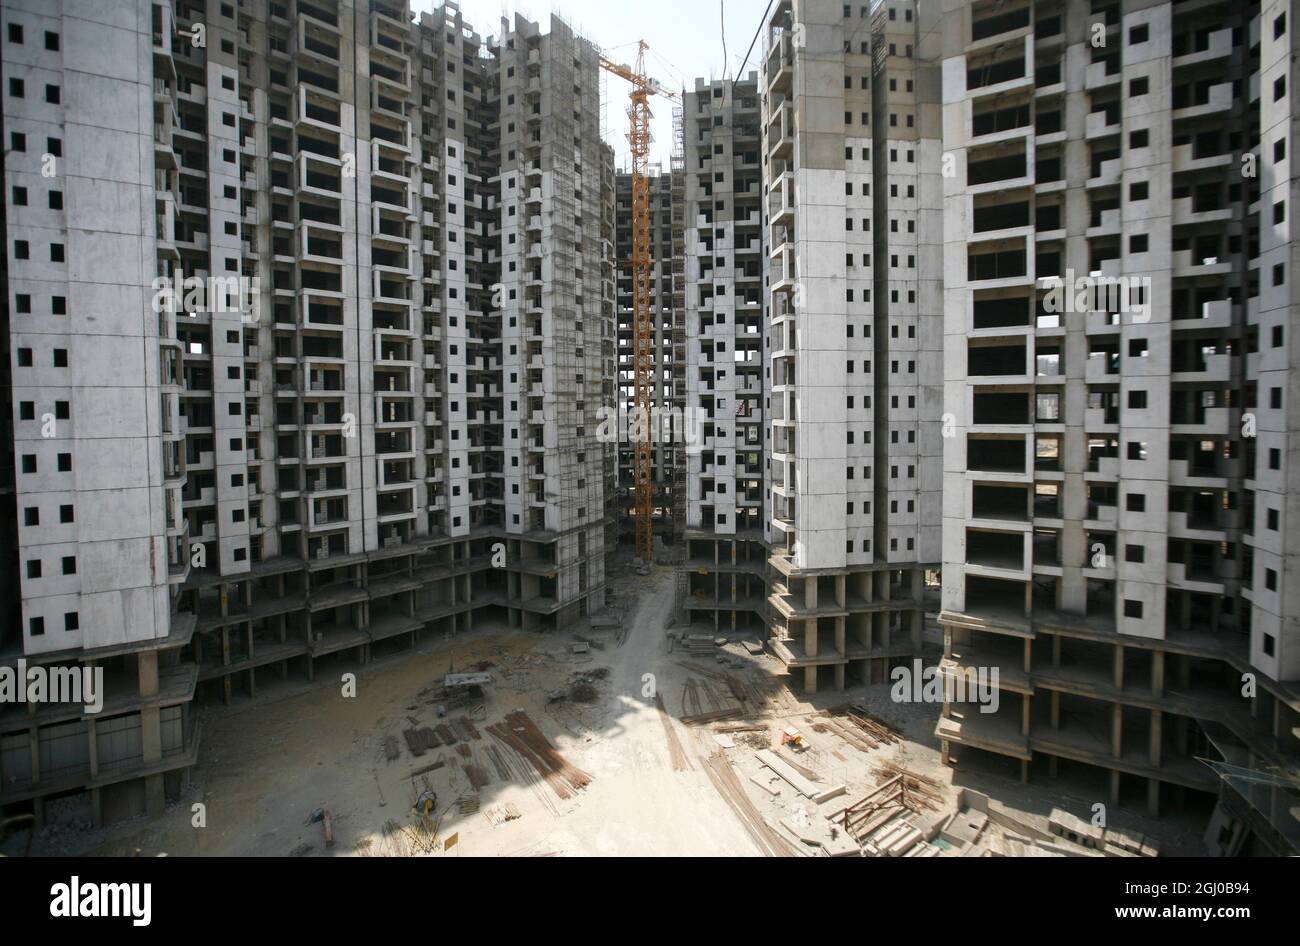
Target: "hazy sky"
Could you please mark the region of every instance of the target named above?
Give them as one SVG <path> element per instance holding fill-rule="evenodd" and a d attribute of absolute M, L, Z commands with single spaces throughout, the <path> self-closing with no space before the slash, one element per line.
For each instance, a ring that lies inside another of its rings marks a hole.
<path fill-rule="evenodd" d="M 483 37 L 500 34 L 500 16 L 521 13 L 545 26 L 554 11 L 617 62 L 633 65 L 637 39 L 644 39 L 650 47 L 646 60 L 647 72 L 670 89 L 693 88 L 695 78 L 735 77 L 757 31 L 769 0 L 658 0 L 636 3 L 629 0 L 459 0 L 463 15 Z M 626 104 L 628 85 L 616 76 L 603 72 L 607 134 L 620 168 L 628 164 Z M 651 163 L 661 161 L 667 168 L 671 147 L 673 102 L 651 98 L 654 115 Z M 747 72 L 756 69 L 761 53 L 761 36 L 743 69 Z M 411 0 L 417 13 L 441 5 L 434 0 Z M 724 18 L 726 55 L 723 50 Z"/>

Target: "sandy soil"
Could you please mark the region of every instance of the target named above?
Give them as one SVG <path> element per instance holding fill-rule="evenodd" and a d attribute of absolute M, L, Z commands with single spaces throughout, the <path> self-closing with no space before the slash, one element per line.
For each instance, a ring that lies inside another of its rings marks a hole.
<path fill-rule="evenodd" d="M 603 650 L 573 656 L 570 634 L 542 635 L 484 629 L 360 668 L 340 666 L 357 674 L 357 696 L 344 698 L 341 685 L 318 684 L 293 695 L 219 709 L 208 713 L 200 762 L 193 772 L 191 799 L 172 806 L 160 820 L 141 819 L 99 832 L 61 833 L 57 847 L 97 854 L 158 853 L 173 855 L 327 855 L 416 853 L 417 848 L 385 824 L 415 825 L 411 805 L 425 783 L 438 794 L 440 840 L 456 834 L 460 842 L 446 855 L 556 854 L 579 855 L 750 855 L 758 852 L 700 769 L 672 772 L 663 726 L 653 700 L 643 696 L 645 674 L 654 674 L 659 688 L 679 688 L 687 673 L 671 661 L 664 626 L 672 607 L 672 568 L 658 566 L 622 647 L 608 634 Z M 416 695 L 454 667 L 461 671 L 481 659 L 495 662 L 484 713 L 475 720 L 479 730 L 517 708 L 526 710 L 570 762 L 594 778 L 576 797 L 562 802 L 544 785 L 505 784 L 484 764 L 494 781 L 479 792 L 480 812 L 462 815 L 454 801 L 473 789 L 455 764 L 412 780 L 409 773 L 452 751 L 443 747 L 413 759 L 400 735 L 415 719 L 425 726 L 445 722 Z M 573 672 L 608 667 L 595 703 L 547 703 L 546 694 L 567 682 Z M 335 844 L 326 849 L 321 824 L 303 824 L 318 806 L 331 811 Z M 511 801 L 522 816 L 494 827 L 483 812 Z M 390 763 L 384 756 L 384 736 L 396 736 L 402 755 Z M 206 827 L 192 827 L 194 801 L 206 805 Z M 690 730 L 674 723 L 691 756 L 697 753 Z"/>
<path fill-rule="evenodd" d="M 772 656 L 751 657 L 734 641 L 711 659 L 671 650 L 666 627 L 673 605 L 673 568 L 657 565 L 648 579 L 627 573 L 610 581 L 614 597 L 626 607 L 632 624 L 621 645 L 613 632 L 583 632 L 594 644 L 589 654 L 573 654 L 570 633 L 541 635 L 484 627 L 358 667 L 348 663 L 330 664 L 314 684 L 282 684 L 272 695 L 206 711 L 201 759 L 192 774 L 190 794 L 157 819 L 140 819 L 98 830 L 55 825 L 39 834 L 32 853 L 283 856 L 668 855 L 758 856 L 762 852 L 706 775 L 702 758 L 721 750 L 713 727 L 671 723 L 691 767 L 674 772 L 663 721 L 652 696 L 657 690 L 672 717 L 684 716 L 686 687 L 726 692 L 716 673 L 738 674 L 779 695 L 765 715 L 767 735 L 735 734 L 735 747 L 725 751 L 750 799 L 772 827 L 816 813 L 818 807 L 783 784 L 774 796 L 749 780 L 771 780 L 754 755 L 764 738 L 776 740 L 782 728 L 798 727 L 808 746 L 798 759 L 828 785 L 844 784 L 851 800 L 877 785 L 882 760 L 899 764 L 943 783 L 943 804 L 954 808 L 959 786 L 971 787 L 1024 810 L 1044 814 L 1057 804 L 1086 815 L 1088 800 L 1064 798 L 1049 785 L 1021 785 L 1005 773 L 943 767 L 934 735 L 935 706 L 893 703 L 886 683 L 799 700 L 783 688 Z M 443 747 L 413 758 L 401 735 L 406 728 L 444 723 L 424 691 L 453 669 L 461 671 L 488 660 L 493 677 L 481 712 L 471 717 L 484 739 L 471 744 L 475 760 L 493 780 L 475 793 L 451 749 Z M 483 730 L 518 708 L 527 712 L 569 762 L 593 777 L 588 787 L 563 801 L 542 782 L 499 778 L 485 751 L 495 741 Z M 862 752 L 832 732 L 816 732 L 815 712 L 853 700 L 906 737 L 903 743 Z M 1198 853 L 1195 818 L 1150 823 L 1126 813 L 1125 824 L 1158 837 L 1166 853 Z M 595 700 L 549 702 L 548 695 L 590 671 L 602 671 Z M 427 787 L 438 794 L 435 817 L 424 823 L 411 810 L 416 797 Z M 305 823 L 317 807 L 330 810 L 335 843 L 327 848 L 321 823 Z M 356 695 L 349 698 L 326 676 L 357 673 Z M 490 816 L 510 804 L 520 817 L 495 824 Z M 476 793 L 479 810 L 462 812 L 458 800 Z M 433 772 L 411 777 L 441 756 L 448 763 Z M 195 826 L 194 803 L 203 804 L 206 826 Z M 385 740 L 395 741 L 401 753 L 389 761 Z"/>

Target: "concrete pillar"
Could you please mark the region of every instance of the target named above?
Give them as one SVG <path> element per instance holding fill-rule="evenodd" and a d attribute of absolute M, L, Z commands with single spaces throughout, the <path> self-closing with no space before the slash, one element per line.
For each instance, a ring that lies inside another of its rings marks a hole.
<path fill-rule="evenodd" d="M 1162 651 L 1155 651 L 1153 657 L 1151 679 L 1151 686 L 1152 694 L 1158 697 L 1164 695 L 1165 660 L 1166 654 Z"/>
<path fill-rule="evenodd" d="M 835 673 L 835 690 L 842 691 L 845 687 L 846 664 L 841 663 L 835 665 L 834 669 Z"/>
<path fill-rule="evenodd" d="M 1118 643 L 1113 649 L 1113 656 L 1112 660 L 1113 670 L 1113 684 L 1117 690 L 1123 691 L 1124 681 L 1124 646 Z"/>
<path fill-rule="evenodd" d="M 159 691 L 158 651 L 143 651 L 136 658 L 139 693 L 141 697 L 152 697 L 157 695 Z"/>
<path fill-rule="evenodd" d="M 811 695 L 817 692 L 817 666 L 806 666 L 804 669 L 804 689 L 806 694 Z"/>
<path fill-rule="evenodd" d="M 1022 708 L 1022 735 L 1028 737 L 1030 729 L 1031 719 L 1031 710 L 1032 704 L 1030 695 L 1025 694 L 1021 694 Z"/>
<path fill-rule="evenodd" d="M 1160 811 L 1160 783 L 1158 779 L 1148 779 L 1147 806 L 1148 815 L 1152 817 L 1159 817 Z"/>
<path fill-rule="evenodd" d="M 221 661 L 223 667 L 230 665 L 231 659 L 229 635 L 229 627 L 224 627 L 220 630 L 221 648 Z M 228 674 L 221 677 L 223 704 L 230 705 L 232 698 L 232 683 Z"/>
<path fill-rule="evenodd" d="M 1151 715 L 1149 735 L 1149 761 L 1151 765 L 1157 767 L 1161 766 L 1162 748 L 1162 733 L 1163 713 L 1158 710 L 1152 710 Z"/>
<path fill-rule="evenodd" d="M 1109 774 L 1110 776 L 1110 802 L 1112 806 L 1118 806 L 1120 802 L 1121 778 L 1121 773 L 1117 770 L 1111 770 Z"/>
<path fill-rule="evenodd" d="M 1059 729 L 1060 721 L 1060 692 L 1054 690 L 1050 692 L 1050 717 L 1051 725 L 1054 730 Z"/>
<path fill-rule="evenodd" d="M 1111 729 L 1112 755 L 1116 758 L 1122 757 L 1122 735 L 1123 713 L 1123 705 L 1115 702 L 1112 706 L 1112 722 Z"/>
<path fill-rule="evenodd" d="M 818 623 L 816 619 L 809 619 L 804 621 L 805 631 L 805 652 L 808 657 L 816 657 L 818 654 Z"/>

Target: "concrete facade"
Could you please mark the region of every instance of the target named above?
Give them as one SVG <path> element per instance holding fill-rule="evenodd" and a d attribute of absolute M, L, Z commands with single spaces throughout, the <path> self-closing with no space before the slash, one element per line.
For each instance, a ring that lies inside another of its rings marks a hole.
<path fill-rule="evenodd" d="M 1290 518 L 1287 402 L 1294 326 L 1289 212 L 1293 106 L 1276 78 L 1295 57 L 1293 4 L 1118 2 L 942 4 L 944 177 L 945 413 L 953 427 L 944 443 L 943 624 L 949 675 L 998 666 L 1002 698 L 996 714 L 947 703 L 937 732 L 954 758 L 982 752 L 1018 762 L 1021 777 L 1071 775 L 1113 803 L 1135 800 L 1157 813 L 1167 798 L 1182 802 L 1213 797 L 1219 780 L 1196 756 L 1296 770 L 1298 700 L 1291 574 L 1281 557 Z M 1085 298 L 1087 281 L 1104 289 L 1129 279 L 1132 294 Z M 1243 674 L 1252 674 L 1257 690 L 1243 697 Z"/>
<path fill-rule="evenodd" d="M 802 672 L 804 690 L 816 692 L 820 678 L 841 689 L 850 669 L 864 679 L 880 680 L 891 661 L 920 652 L 925 572 L 939 556 L 937 459 L 940 427 L 923 409 L 938 399 L 938 286 L 925 266 L 937 256 L 938 218 L 919 202 L 937 190 L 934 175 L 922 172 L 920 161 L 937 151 L 937 85 L 930 67 L 914 62 L 921 32 L 911 4 L 887 4 L 874 18 L 869 6 L 799 0 L 775 4 L 767 24 L 764 102 L 765 187 L 768 201 L 770 402 L 765 439 L 770 461 L 766 534 L 770 549 L 768 619 L 773 648 L 792 672 Z"/>
<path fill-rule="evenodd" d="M 764 453 L 762 439 L 764 411 L 764 254 L 762 154 L 759 77 L 753 71 L 737 80 L 698 81 L 683 102 L 683 139 L 686 191 L 686 283 L 687 323 L 686 368 L 689 500 L 686 525 L 685 608 L 691 622 L 719 633 L 762 629 L 766 591 L 763 516 Z"/>
<path fill-rule="evenodd" d="M 4 655 L 106 665 L 115 697 L 103 716 L 5 710 L 0 738 L 0 804 L 36 804 L 52 793 L 91 791 L 95 817 L 160 807 L 197 750 L 190 701 L 255 693 L 263 674 L 315 676 L 321 663 L 367 661 L 373 648 L 403 647 L 427 632 L 464 632 L 485 611 L 513 626 L 545 631 L 602 607 L 615 448 L 594 438 L 614 363 L 613 152 L 600 141 L 597 50 L 556 17 L 546 29 L 519 17 L 485 41 L 450 3 L 415 21 L 406 2 L 143 0 L 114 4 L 4 2 L 7 274 L 6 327 L 13 488 L 2 517 L 14 539 L 14 598 L 6 600 Z M 154 312 L 158 277 L 199 277 L 206 291 Z"/>
<path fill-rule="evenodd" d="M 5 343 L 7 445 L 5 571 L 14 576 L 0 619 L 2 660 L 100 668 L 109 695 L 99 715 L 74 704 L 6 704 L 0 708 L 0 802 L 39 807 L 47 794 L 82 788 L 95 817 L 146 810 L 157 814 L 193 758 L 198 738 L 187 704 L 194 691 L 196 669 L 179 654 L 195 625 L 180 604 L 180 584 L 188 573 L 188 543 L 182 505 L 180 351 L 175 320 L 151 309 L 152 280 L 169 265 L 171 228 L 179 195 L 174 154 L 167 139 L 175 123 L 173 25 L 170 5 L 137 0 L 115 4 L 26 2 L 4 3 L 3 103 L 5 147 Z"/>

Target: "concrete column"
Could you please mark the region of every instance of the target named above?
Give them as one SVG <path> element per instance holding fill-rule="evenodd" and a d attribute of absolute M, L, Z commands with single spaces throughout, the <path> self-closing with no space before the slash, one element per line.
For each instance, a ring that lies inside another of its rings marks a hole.
<path fill-rule="evenodd" d="M 1050 691 L 1050 715 L 1051 725 L 1054 730 L 1059 729 L 1060 721 L 1060 695 L 1059 691 Z"/>
<path fill-rule="evenodd" d="M 1123 691 L 1124 681 L 1124 647 L 1120 644 L 1116 644 L 1113 650 L 1113 683 L 1117 690 Z"/>
<path fill-rule="evenodd" d="M 1166 654 L 1162 651 L 1156 651 L 1153 655 L 1151 678 L 1151 686 L 1152 694 L 1158 697 L 1164 695 L 1165 660 Z"/>
<path fill-rule="evenodd" d="M 842 691 L 845 687 L 845 680 L 846 664 L 841 663 L 834 666 L 835 674 L 835 690 Z"/>
<path fill-rule="evenodd" d="M 1028 738 L 1031 722 L 1031 708 L 1032 704 L 1030 695 L 1021 694 L 1022 706 L 1022 735 Z"/>
<path fill-rule="evenodd" d="M 1149 741 L 1149 760 L 1151 765 L 1157 767 L 1161 766 L 1162 748 L 1162 733 L 1163 713 L 1158 710 L 1151 710 Z"/>
<path fill-rule="evenodd" d="M 816 657 L 818 654 L 818 623 L 816 619 L 809 619 L 804 621 L 805 631 L 805 652 L 808 657 Z"/>
<path fill-rule="evenodd" d="M 805 693 L 811 695 L 817 692 L 817 666 L 808 666 L 804 668 L 804 687 Z"/>
<path fill-rule="evenodd" d="M 229 628 L 223 627 L 220 632 L 222 660 L 222 667 L 229 666 L 230 660 Z M 227 673 L 221 678 L 223 703 L 229 705 L 232 699 L 232 686 L 230 677 Z M 223 603 L 224 601 L 224 585 L 223 587 Z"/>
<path fill-rule="evenodd" d="M 158 651 L 146 651 L 140 653 L 136 658 L 139 691 L 140 697 L 152 697 L 157 695 L 159 691 Z"/>
<path fill-rule="evenodd" d="M 1158 779 L 1148 779 L 1147 806 L 1148 814 L 1152 817 L 1159 817 L 1160 811 L 1160 783 Z"/>
<path fill-rule="evenodd" d="M 1116 758 L 1120 758 L 1122 754 L 1122 739 L 1123 705 L 1115 702 L 1112 706 L 1112 720 L 1111 731 L 1112 755 Z"/>
<path fill-rule="evenodd" d="M 1120 801 L 1121 777 L 1121 773 L 1117 770 L 1111 770 L 1109 774 L 1110 776 L 1110 801 L 1112 806 L 1118 806 Z"/>

